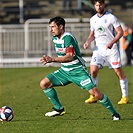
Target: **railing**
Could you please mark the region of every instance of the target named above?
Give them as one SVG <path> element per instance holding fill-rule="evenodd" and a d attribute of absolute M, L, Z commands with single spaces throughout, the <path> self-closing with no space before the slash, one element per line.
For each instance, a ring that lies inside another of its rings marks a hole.
<path fill-rule="evenodd" d="M 34 20 L 34 24 L 32 21 L 28 21 L 23 25 L 0 25 L 0 66 L 1 68 L 10 67 L 33 67 L 42 66 L 39 62 L 39 58 L 44 54 L 50 55 L 51 56 L 55 56 L 55 53 L 54 46 L 51 40 L 51 37 L 48 24 L 35 22 Z M 91 47 L 86 50 L 83 49 L 83 44 L 87 38 L 89 34 L 89 23 L 87 22 L 81 23 L 77 22 L 73 23 L 73 22 L 66 21 L 66 31 L 71 32 L 77 38 L 79 45 L 82 54 L 88 57 L 89 58 L 84 58 L 89 61 L 90 59 L 89 57 L 92 52 L 93 44 L 93 43 L 89 46 Z M 54 63 L 50 65 L 58 65 Z"/>

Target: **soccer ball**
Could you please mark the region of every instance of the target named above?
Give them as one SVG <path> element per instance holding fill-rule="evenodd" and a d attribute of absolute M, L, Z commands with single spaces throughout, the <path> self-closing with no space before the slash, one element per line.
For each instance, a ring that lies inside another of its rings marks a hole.
<path fill-rule="evenodd" d="M 11 121 L 13 119 L 14 115 L 14 113 L 11 107 L 7 106 L 2 106 L 4 107 L 0 108 L 0 121 Z"/>

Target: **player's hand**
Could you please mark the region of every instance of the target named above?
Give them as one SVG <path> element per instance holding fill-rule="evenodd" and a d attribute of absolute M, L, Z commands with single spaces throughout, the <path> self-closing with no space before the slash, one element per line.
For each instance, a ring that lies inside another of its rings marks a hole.
<path fill-rule="evenodd" d="M 83 48 L 86 49 L 88 48 L 88 43 L 86 41 L 83 45 Z"/>
<path fill-rule="evenodd" d="M 106 49 L 111 49 L 113 45 L 112 44 L 108 44 L 106 47 Z"/>
<path fill-rule="evenodd" d="M 46 55 L 44 55 L 41 59 L 40 57 L 40 62 L 44 64 L 44 65 L 48 63 L 51 63 L 52 62 L 52 58 Z"/>

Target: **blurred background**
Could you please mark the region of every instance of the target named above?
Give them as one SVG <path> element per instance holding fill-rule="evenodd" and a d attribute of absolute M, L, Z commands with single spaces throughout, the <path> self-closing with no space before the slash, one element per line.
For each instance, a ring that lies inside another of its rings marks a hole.
<path fill-rule="evenodd" d="M 94 45 L 94 41 L 87 50 L 83 50 L 83 44 L 87 38 L 89 34 L 89 20 L 91 16 L 95 14 L 93 4 L 93 0 L 0 0 L 0 68 L 13 67 L 38 67 L 42 65 L 39 62 L 39 58 L 44 54 L 51 56 L 55 56 L 54 46 L 52 44 L 51 40 L 51 36 L 49 32 L 49 28 L 48 24 L 49 18 L 56 16 L 61 16 L 65 18 L 66 22 L 66 31 L 68 31 L 75 35 L 79 43 L 80 48 L 83 56 L 87 62 L 88 67 Z M 106 5 L 106 9 L 115 15 L 119 19 L 122 24 L 124 30 L 125 25 L 131 29 L 133 22 L 133 0 L 105 0 Z M 124 65 L 132 65 L 132 56 L 131 59 L 131 63 L 129 64 L 127 62 L 128 58 L 126 54 L 125 49 L 121 49 L 123 64 Z M 55 63 L 51 66 L 59 65 Z"/>

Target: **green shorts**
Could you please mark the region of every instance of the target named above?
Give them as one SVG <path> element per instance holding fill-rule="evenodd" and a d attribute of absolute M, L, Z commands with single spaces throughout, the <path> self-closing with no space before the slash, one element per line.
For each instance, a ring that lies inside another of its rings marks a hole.
<path fill-rule="evenodd" d="M 57 70 L 53 72 L 46 76 L 51 82 L 52 82 L 53 86 L 63 86 L 67 85 L 71 83 L 75 83 L 77 85 L 81 88 L 84 89 L 89 90 L 95 87 L 97 85 L 95 84 L 94 83 L 91 77 L 87 71 L 87 70 L 82 69 L 84 68 L 79 68 L 74 70 L 68 71 L 70 72 L 64 71 L 64 70 L 60 68 L 60 69 Z"/>

